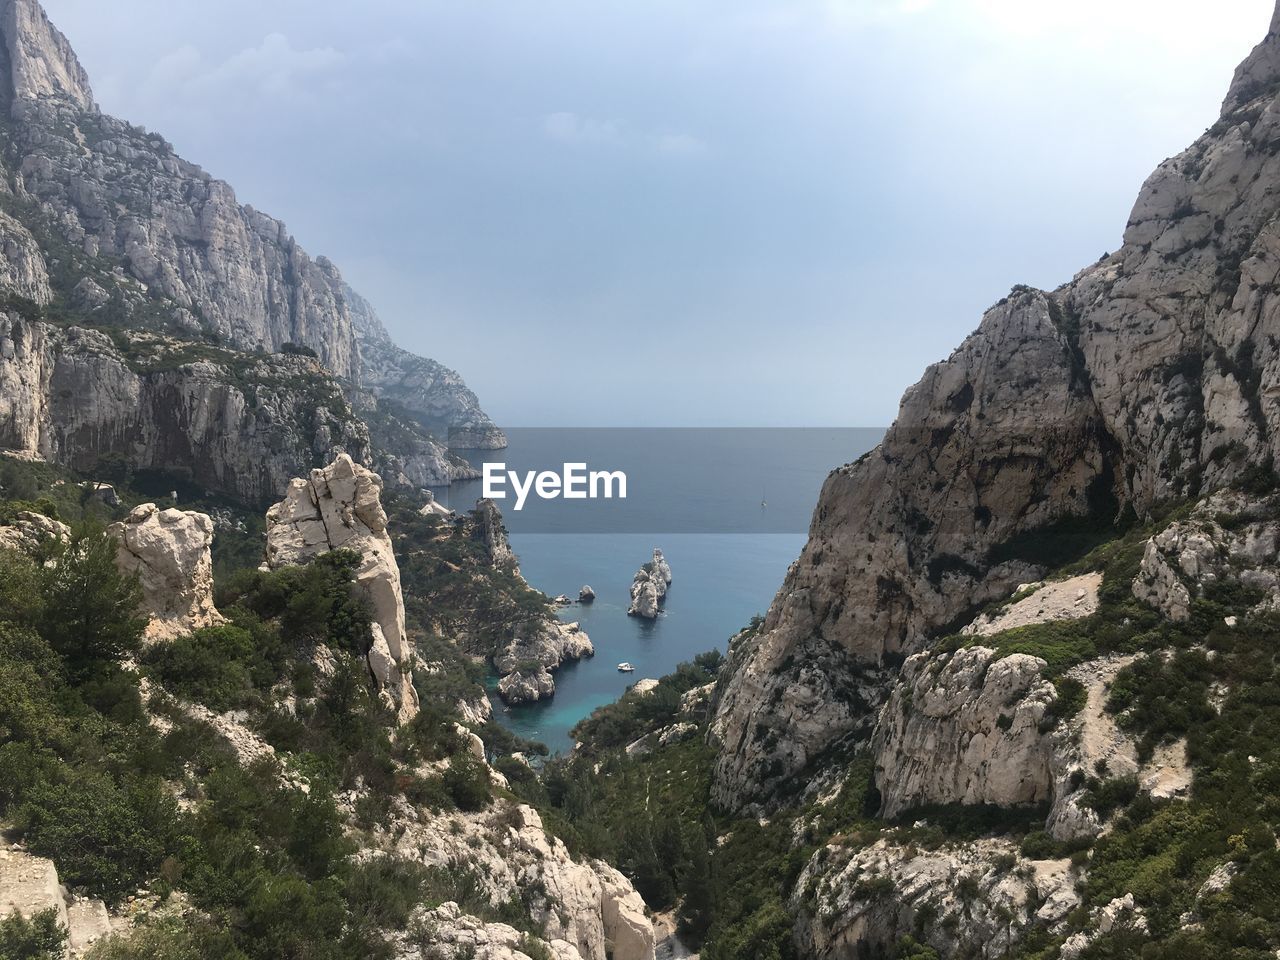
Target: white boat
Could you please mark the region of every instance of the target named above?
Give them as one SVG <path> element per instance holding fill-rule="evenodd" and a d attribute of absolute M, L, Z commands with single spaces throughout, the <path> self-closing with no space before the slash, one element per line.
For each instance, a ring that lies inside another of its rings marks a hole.
<path fill-rule="evenodd" d="M 634 666 L 628 662 L 623 662 L 618 664 L 617 669 L 620 672 L 629 673 L 635 670 Z"/>

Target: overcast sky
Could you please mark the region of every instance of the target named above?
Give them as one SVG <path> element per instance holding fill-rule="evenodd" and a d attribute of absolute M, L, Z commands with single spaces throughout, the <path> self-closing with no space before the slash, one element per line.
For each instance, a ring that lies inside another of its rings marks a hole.
<path fill-rule="evenodd" d="M 458 368 L 502 425 L 885 425 L 926 364 L 945 357 L 1015 282 L 1054 287 L 1118 243 L 1138 186 L 1158 161 L 1179 151 L 1214 120 L 1234 66 L 1266 32 L 1271 0 L 1072 0 L 1071 4 L 1009 0 L 507 0 L 217 0 L 44 0 L 49 14 L 79 52 L 103 109 L 166 135 L 181 153 L 235 186 L 240 199 L 283 219 L 309 253 L 330 255 L 403 345 Z"/>

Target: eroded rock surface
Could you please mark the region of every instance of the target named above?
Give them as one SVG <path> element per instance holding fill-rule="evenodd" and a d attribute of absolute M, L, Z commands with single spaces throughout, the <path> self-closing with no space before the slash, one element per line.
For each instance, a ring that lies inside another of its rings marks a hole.
<path fill-rule="evenodd" d="M 890 819 L 915 806 L 955 803 L 1008 806 L 1048 802 L 1052 791 L 1051 744 L 1039 728 L 1057 695 L 1054 686 L 1041 677 L 1045 661 L 1021 653 L 998 659 L 992 649 L 975 645 L 950 655 L 917 654 L 907 660 L 881 717 L 872 746 L 876 753 L 876 779 L 882 795 L 882 815 Z"/>
<path fill-rule="evenodd" d="M 494 667 L 502 677 L 499 683 L 499 692 L 507 704 L 526 703 L 551 697 L 555 691 L 554 678 L 550 675 L 565 663 L 594 656 L 595 650 L 590 638 L 577 622 L 565 623 L 553 617 L 548 617 L 527 626 L 522 632 L 526 636 L 514 638 L 493 660 Z"/>
<path fill-rule="evenodd" d="M 410 672 L 413 660 L 413 646 L 407 634 L 399 570 L 387 530 L 387 518 L 381 502 L 382 479 L 343 454 L 327 467 L 311 471 L 309 479 L 291 480 L 284 499 L 267 512 L 267 563 L 271 567 L 308 562 L 320 554 L 339 549 L 355 551 L 362 558 L 355 580 L 369 599 L 373 615 L 373 644 L 368 656 L 371 672 L 402 722 L 417 712 L 418 701 Z"/>
<path fill-rule="evenodd" d="M 1102 582 L 1102 573 L 1090 572 L 1063 580 L 1022 585 L 1015 594 L 1016 599 L 995 612 L 982 614 L 960 632 L 965 636 L 991 636 L 1016 627 L 1062 620 L 1082 619 L 1097 612 L 1099 603 L 1098 592 Z"/>
<path fill-rule="evenodd" d="M 944 956 L 1001 957 L 1034 925 L 1058 930 L 1081 901 L 1074 889 L 1076 877 L 1068 861 L 1028 861 L 1007 840 L 987 839 L 930 850 L 884 838 L 860 850 L 831 845 L 818 850 L 803 871 L 792 896 L 792 908 L 801 915 L 800 939 L 801 955 L 819 960 L 845 960 L 875 949 L 892 950 L 902 936 L 911 934 Z"/>
<path fill-rule="evenodd" d="M 97 941 L 112 932 L 111 918 L 103 901 L 69 895 L 60 882 L 56 866 L 52 860 L 33 855 L 22 847 L 0 837 L 0 919 L 16 911 L 27 918 L 46 910 L 54 910 L 59 924 L 67 931 L 67 943 L 71 957 L 82 957 Z"/>
<path fill-rule="evenodd" d="M 1280 497 L 1252 498 L 1235 491 L 1222 491 L 1195 506 L 1188 518 L 1169 525 L 1147 542 L 1139 572 L 1133 583 L 1133 594 L 1173 621 L 1186 621 L 1191 615 L 1192 602 L 1214 586 L 1233 584 L 1256 590 L 1263 596 L 1262 607 L 1274 607 L 1280 598 L 1280 521 L 1276 513 Z"/>
<path fill-rule="evenodd" d="M 426 818 L 401 803 L 393 808 L 393 822 L 375 832 L 387 851 L 420 862 L 457 869 L 460 864 L 472 869 L 495 904 L 522 893 L 534 919 L 545 923 L 544 939 L 557 957 L 579 956 L 585 960 L 653 960 L 655 937 L 642 900 L 626 878 L 602 861 L 575 861 L 560 840 L 547 835 L 537 812 L 529 807 L 503 802 L 487 814 L 450 814 Z M 476 922 L 459 914 L 439 917 L 438 942 L 453 944 L 477 936 L 503 940 L 505 931 L 478 931 Z M 501 949 L 518 950 L 518 945 L 506 940 Z M 508 956 L 496 951 L 494 957 Z"/>
<path fill-rule="evenodd" d="M 207 514 L 170 508 L 161 510 L 154 502 L 134 507 L 125 520 L 111 525 L 107 532 L 118 541 L 117 565 L 124 574 L 137 575 L 143 592 L 144 611 L 150 619 L 145 634 L 149 640 L 169 640 L 201 628 L 226 622 L 214 606 L 211 546 L 215 526 Z"/>
<path fill-rule="evenodd" d="M 630 602 L 627 615 L 653 620 L 658 616 L 672 580 L 671 568 L 660 550 L 655 548 L 651 562 L 644 564 L 636 574 L 630 589 Z"/>
<path fill-rule="evenodd" d="M 60 521 L 32 511 L 19 511 L 9 523 L 0 527 L 0 548 L 13 549 L 29 552 L 36 549 L 47 540 L 67 541 L 71 534 L 70 527 Z"/>

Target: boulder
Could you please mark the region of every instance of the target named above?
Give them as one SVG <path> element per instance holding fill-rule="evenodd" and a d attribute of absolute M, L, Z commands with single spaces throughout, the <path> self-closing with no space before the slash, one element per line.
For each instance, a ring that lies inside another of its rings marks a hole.
<path fill-rule="evenodd" d="M 514 671 L 503 676 L 498 683 L 498 692 L 504 702 L 511 706 L 532 703 L 551 698 L 555 692 L 554 678 L 546 668 L 540 666 L 533 669 Z"/>
<path fill-rule="evenodd" d="M 70 529 L 66 524 L 41 514 L 30 511 L 19 511 L 8 525 L 0 526 L 0 548 L 14 549 L 29 552 L 33 550 L 46 540 L 51 539 L 66 541 L 70 538 Z"/>
<path fill-rule="evenodd" d="M 578 599 L 579 603 L 588 604 L 594 602 L 596 594 L 593 588 L 589 585 L 583 585 L 579 592 Z"/>
<path fill-rule="evenodd" d="M 416 714 L 419 703 L 410 672 L 414 650 L 406 631 L 400 575 L 387 527 L 387 518 L 381 502 L 382 484 L 381 478 L 342 453 L 327 467 L 311 471 L 310 479 L 296 479 L 290 482 L 284 499 L 267 512 L 267 563 L 270 568 L 306 563 L 320 555 L 339 548 L 359 553 L 362 562 L 356 572 L 356 582 L 369 601 L 373 612 L 372 647 L 368 655 L 369 666 L 382 694 L 403 723 Z"/>
<path fill-rule="evenodd" d="M 150 640 L 170 640 L 200 628 L 226 622 L 214 607 L 211 547 L 214 525 L 207 514 L 170 508 L 162 510 L 153 502 L 135 507 L 123 521 L 112 524 L 107 532 L 117 540 L 117 565 L 123 573 L 138 576 L 143 592 L 143 609 L 149 618 L 145 636 Z"/>

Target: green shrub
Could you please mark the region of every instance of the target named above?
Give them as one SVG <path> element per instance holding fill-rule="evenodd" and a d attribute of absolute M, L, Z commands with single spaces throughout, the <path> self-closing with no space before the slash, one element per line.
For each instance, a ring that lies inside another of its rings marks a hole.
<path fill-rule="evenodd" d="M 86 960 L 246 960 L 246 955 L 235 947 L 229 933 L 202 926 L 188 926 L 178 919 L 167 919 L 149 925 L 136 927 L 128 933 L 118 933 L 97 942 L 86 956 Z"/>
<path fill-rule="evenodd" d="M 116 542 L 101 532 L 79 530 L 68 545 L 58 551 L 53 561 L 40 568 L 38 582 L 43 602 L 39 627 L 41 633 L 53 649 L 63 657 L 72 676 L 81 677 L 115 664 L 139 648 L 146 621 L 137 614 L 143 597 L 136 578 L 126 577 L 116 567 Z"/>
<path fill-rule="evenodd" d="M 66 783 L 37 782 L 27 791 L 17 819 L 32 853 L 55 860 L 64 881 L 88 886 L 109 900 L 117 900 L 152 877 L 177 840 L 178 814 L 174 800 L 161 780 L 132 778 L 119 784 L 106 775 L 81 773 Z"/>
<path fill-rule="evenodd" d="M 16 911 L 0 919 L 0 960 L 63 960 L 67 931 L 58 921 L 58 912 L 50 908 L 38 912 L 28 919 Z"/>
<path fill-rule="evenodd" d="M 156 680 L 169 691 L 183 698 L 201 703 L 217 711 L 224 711 L 244 704 L 254 690 L 255 672 L 267 675 L 263 678 L 270 682 L 270 671 L 264 669 L 258 638 L 246 630 L 233 626 L 218 626 L 201 629 L 167 643 L 151 645 L 142 655 L 142 662 L 150 668 Z"/>
<path fill-rule="evenodd" d="M 457 808 L 464 811 L 473 812 L 487 808 L 492 799 L 488 776 L 482 764 L 465 753 L 454 754 L 443 778 L 444 786 Z"/>

